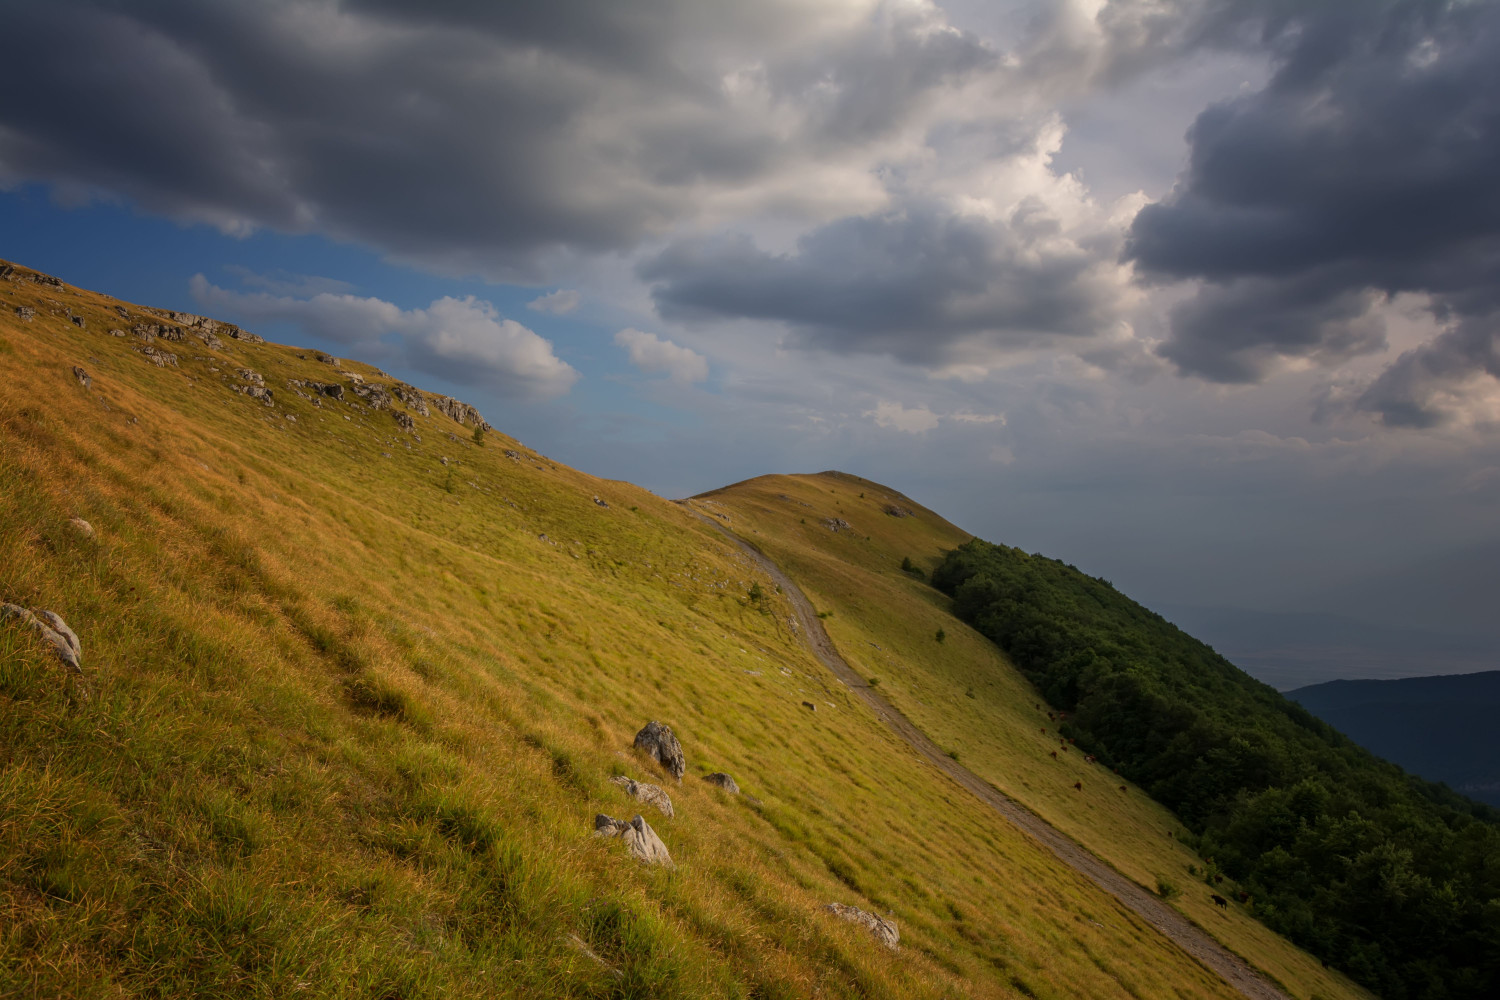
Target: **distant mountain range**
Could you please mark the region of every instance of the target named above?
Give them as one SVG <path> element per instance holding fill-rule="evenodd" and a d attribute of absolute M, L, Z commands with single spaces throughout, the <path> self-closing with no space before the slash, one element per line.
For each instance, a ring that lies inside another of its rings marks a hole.
<path fill-rule="evenodd" d="M 1252 676 L 1284 692 L 1335 679 L 1386 679 L 1472 673 L 1500 668 L 1500 641 L 1494 637 L 1440 628 L 1419 628 L 1384 625 L 1352 617 L 1331 614 L 1262 612 L 1233 608 L 1157 604 L 1153 609 L 1183 630 L 1205 642 Z"/>
<path fill-rule="evenodd" d="M 1477 673 L 1384 680 L 1338 680 L 1289 691 L 1287 696 L 1374 753 L 1428 779 L 1443 782 L 1474 799 L 1500 807 L 1500 732 L 1493 723 L 1500 714 L 1500 670 Z"/>

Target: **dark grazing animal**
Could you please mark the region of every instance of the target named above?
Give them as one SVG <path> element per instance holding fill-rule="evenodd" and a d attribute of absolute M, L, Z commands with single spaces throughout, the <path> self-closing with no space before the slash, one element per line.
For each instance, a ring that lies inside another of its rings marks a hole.
<path fill-rule="evenodd" d="M 1211 898 L 1215 905 L 1222 909 L 1227 911 L 1228 901 L 1226 898 L 1218 894 L 1211 894 Z"/>

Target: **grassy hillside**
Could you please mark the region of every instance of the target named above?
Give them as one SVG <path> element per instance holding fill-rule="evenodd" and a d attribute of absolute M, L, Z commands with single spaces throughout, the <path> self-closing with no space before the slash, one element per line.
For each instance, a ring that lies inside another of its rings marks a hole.
<path fill-rule="evenodd" d="M 792 631 L 784 603 L 724 539 L 688 511 L 637 488 L 571 471 L 493 431 L 479 444 L 450 417 L 293 392 L 287 380 L 397 387 L 372 367 L 322 363 L 314 352 L 231 339 L 138 340 L 135 324 L 173 323 L 140 307 L 38 279 L 22 267 L 0 280 L 0 600 L 59 612 L 82 638 L 84 678 L 75 682 L 29 630 L 0 624 L 0 996 L 501 996 L 1232 997 L 1228 986 L 921 762 L 824 674 Z M 643 868 L 591 830 L 595 813 L 644 814 L 671 850 L 677 869 Z M 653 717 L 673 726 L 690 765 L 680 786 L 630 747 L 634 731 Z M 902 932 L 899 954 L 820 909 L 831 900 L 893 915 Z M 626 798 L 610 775 L 665 783 L 677 806 L 671 820 Z M 262 376 L 273 406 L 243 394 L 242 367 Z M 728 770 L 747 794 L 733 797 L 700 777 Z M 145 347 L 176 354 L 176 365 L 156 366 Z"/>
<path fill-rule="evenodd" d="M 823 622 L 845 655 L 891 702 L 970 769 L 1090 849 L 1124 875 L 1153 891 L 1167 889 L 1174 907 L 1299 997 L 1355 997 L 1364 991 L 1270 931 L 1239 903 L 1222 912 L 1211 902 L 1212 889 L 1195 874 L 1203 865 L 1182 822 L 1127 781 L 1086 760 L 1077 747 L 1062 748 L 1055 711 L 993 643 L 951 615 L 949 598 L 929 585 L 928 578 L 945 553 L 971 538 L 928 509 L 880 485 L 838 472 L 804 476 L 765 476 L 703 495 L 693 501 L 765 550 L 794 577 L 826 616 Z"/>

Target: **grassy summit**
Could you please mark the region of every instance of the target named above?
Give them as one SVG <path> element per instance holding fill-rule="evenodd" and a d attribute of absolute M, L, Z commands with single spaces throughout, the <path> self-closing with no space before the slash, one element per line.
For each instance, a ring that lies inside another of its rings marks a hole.
<path fill-rule="evenodd" d="M 560 466 L 507 437 L 401 401 L 376 409 L 355 384 L 407 391 L 370 366 L 221 334 L 208 342 L 181 321 L 15 269 L 0 280 L 0 601 L 58 612 L 81 637 L 83 678 L 72 679 L 30 629 L 0 624 L 0 996 L 499 996 L 1235 997 L 1231 987 L 908 751 L 809 655 L 775 586 L 689 508 Z M 828 602 L 831 630 L 932 734 L 980 767 L 1018 753 L 1010 724 L 1036 700 L 1023 679 L 946 611 L 946 598 L 888 569 L 852 535 L 809 525 L 848 550 L 813 573 L 800 522 L 746 518 L 734 522 Z M 1231 941 L 1299 997 L 1356 995 L 1277 938 L 1243 935 Z M 592 836 L 596 813 L 627 819 L 643 813 L 677 862 L 674 870 L 636 864 L 618 840 Z M 630 745 L 650 718 L 670 724 L 688 755 L 681 785 Z M 954 534 L 927 517 L 888 518 L 902 548 L 930 567 Z M 1143 803 L 1108 819 L 1121 841 L 1171 847 L 1170 822 Z M 892 917 L 901 929 L 899 953 L 821 908 L 834 901 Z M 675 805 L 672 819 L 626 797 L 611 775 L 663 784 Z M 858 608 L 827 579 L 885 580 Z M 898 637 L 867 654 L 854 649 L 865 621 Z M 1033 807 L 1065 818 L 1074 801 L 1048 791 Z M 185 327 L 182 340 L 136 337 L 135 326 Z M 915 708 L 948 703 L 965 682 L 962 715 Z M 738 797 L 702 779 L 718 770 L 735 777 Z M 1075 829 L 1103 831 L 1101 818 L 1081 813 Z M 340 399 L 292 381 L 343 386 Z M 1202 920 L 1250 926 L 1236 911 Z M 1148 881 L 1166 863 L 1135 860 Z M 270 389 L 271 405 L 241 390 Z"/>

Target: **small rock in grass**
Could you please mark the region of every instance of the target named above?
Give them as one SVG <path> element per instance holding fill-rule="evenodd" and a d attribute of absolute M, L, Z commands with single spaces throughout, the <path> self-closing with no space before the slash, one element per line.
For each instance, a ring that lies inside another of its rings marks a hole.
<path fill-rule="evenodd" d="M 34 307 L 30 306 L 23 305 L 15 307 L 15 313 L 21 320 L 29 322 L 34 318 L 36 312 Z"/>
<path fill-rule="evenodd" d="M 845 920 L 863 925 L 883 944 L 892 950 L 898 950 L 899 938 L 899 931 L 895 922 L 856 907 L 834 902 L 826 905 L 823 908 Z"/>
<path fill-rule="evenodd" d="M 32 611 L 18 605 L 6 603 L 0 605 L 0 621 L 17 620 L 33 629 L 52 647 L 63 664 L 73 672 L 81 676 L 81 647 L 78 637 L 60 616 L 49 610 Z"/>
<path fill-rule="evenodd" d="M 611 782 L 621 786 L 627 794 L 636 799 L 656 807 L 661 813 L 670 818 L 674 816 L 673 806 L 669 796 L 660 786 L 636 781 L 624 775 L 615 775 L 610 778 Z"/>
<path fill-rule="evenodd" d="M 642 816 L 638 814 L 628 823 L 599 813 L 595 820 L 595 836 L 620 837 L 624 839 L 631 854 L 642 862 L 649 864 L 661 864 L 669 868 L 675 868 L 668 849 Z"/>
<path fill-rule="evenodd" d="M 86 370 L 78 366 L 74 366 L 72 370 L 76 379 L 82 387 L 87 388 L 91 386 L 91 377 Z"/>
<path fill-rule="evenodd" d="M 732 794 L 739 794 L 740 790 L 732 776 L 722 772 L 716 772 L 705 776 L 704 780 L 709 783 L 720 787 Z"/>
<path fill-rule="evenodd" d="M 92 539 L 96 538 L 96 532 L 90 523 L 79 517 L 75 516 L 69 518 L 69 525 L 85 538 Z"/>
<path fill-rule="evenodd" d="M 669 727 L 653 720 L 637 733 L 634 740 L 634 746 L 643 750 L 660 764 L 680 782 L 686 770 L 685 759 L 681 745 Z"/>

